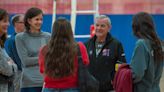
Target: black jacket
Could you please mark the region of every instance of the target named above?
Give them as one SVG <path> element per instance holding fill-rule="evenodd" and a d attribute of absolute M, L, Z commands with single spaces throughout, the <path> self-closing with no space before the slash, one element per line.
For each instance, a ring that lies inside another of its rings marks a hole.
<path fill-rule="evenodd" d="M 85 46 L 86 46 L 90 61 L 90 63 L 88 67 L 89 70 L 92 75 L 96 77 L 95 78 L 100 82 L 100 92 L 105 92 L 111 90 L 113 90 L 113 85 L 112 87 L 111 81 L 114 77 L 115 69 L 115 63 L 116 65 L 117 61 L 126 62 L 125 57 L 125 56 L 122 45 L 119 41 L 112 37 L 110 33 L 108 33 L 106 39 L 105 43 L 102 49 L 97 57 L 96 58 L 96 53 L 95 42 L 97 37 L 95 36 L 87 41 L 85 44 Z"/>

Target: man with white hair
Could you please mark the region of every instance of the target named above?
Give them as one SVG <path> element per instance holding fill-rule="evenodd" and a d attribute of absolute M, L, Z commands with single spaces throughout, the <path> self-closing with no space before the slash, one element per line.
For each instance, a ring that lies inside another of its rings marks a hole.
<path fill-rule="evenodd" d="M 98 92 L 113 92 L 112 80 L 113 80 L 115 72 L 115 67 L 116 63 L 121 62 L 126 63 L 125 54 L 122 45 L 117 39 L 113 38 L 110 32 L 112 26 L 111 25 L 111 21 L 109 17 L 105 15 L 101 15 L 97 17 L 96 16 L 95 25 L 95 36 L 90 39 L 85 43 L 88 53 L 90 61 L 90 63 L 88 66 L 89 72 L 99 81 L 100 85 L 99 89 L 100 91 Z"/>

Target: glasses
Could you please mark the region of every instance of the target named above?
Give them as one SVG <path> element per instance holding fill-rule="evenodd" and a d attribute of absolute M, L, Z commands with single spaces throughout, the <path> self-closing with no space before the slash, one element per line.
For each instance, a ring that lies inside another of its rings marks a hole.
<path fill-rule="evenodd" d="M 25 22 L 17 21 L 19 22 L 15 22 L 18 23 L 23 23 Z"/>

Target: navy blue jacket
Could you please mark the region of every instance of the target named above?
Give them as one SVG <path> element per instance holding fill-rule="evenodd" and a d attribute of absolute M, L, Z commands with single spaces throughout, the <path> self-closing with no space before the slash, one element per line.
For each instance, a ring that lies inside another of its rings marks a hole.
<path fill-rule="evenodd" d="M 13 34 L 12 34 L 10 38 L 7 39 L 5 43 L 5 47 L 6 51 L 8 54 L 16 64 L 18 68 L 18 70 L 22 70 L 22 65 L 21 67 L 22 64 L 17 52 L 15 43 L 15 39 L 16 33 L 15 33 Z"/>

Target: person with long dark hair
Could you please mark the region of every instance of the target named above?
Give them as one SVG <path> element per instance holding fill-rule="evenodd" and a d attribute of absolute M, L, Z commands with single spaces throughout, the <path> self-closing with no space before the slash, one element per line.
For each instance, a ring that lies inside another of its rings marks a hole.
<path fill-rule="evenodd" d="M 132 69 L 132 74 L 134 86 L 134 92 L 160 92 L 160 88 L 159 86 L 161 75 L 162 75 L 163 67 L 164 62 L 163 61 L 162 47 L 160 41 L 160 40 L 157 35 L 155 28 L 155 23 L 154 25 L 153 19 L 150 14 L 149 14 L 145 12 L 140 12 L 133 16 L 132 27 L 134 35 L 138 38 L 137 42 L 136 43 L 135 49 L 133 53 L 132 59 L 130 65 Z"/>
<path fill-rule="evenodd" d="M 39 55 L 40 72 L 44 75 L 44 86 L 42 92 L 79 92 L 78 85 L 78 66 L 77 51 L 78 53 L 77 44 L 74 39 L 72 30 L 70 22 L 66 19 L 62 17 L 60 17 L 54 22 L 52 32 L 51 38 L 48 44 L 41 48 Z M 86 66 L 89 62 L 88 55 L 85 47 L 84 44 L 81 43 L 80 47 L 81 55 L 82 53 L 83 62 Z"/>
<path fill-rule="evenodd" d="M 0 92 L 14 92 L 13 82 L 12 80 L 15 80 L 13 79 L 15 78 L 10 76 L 14 76 L 14 74 L 15 74 L 17 70 L 17 66 L 16 65 L 13 61 L 8 55 L 4 47 L 4 44 L 7 37 L 7 29 L 9 25 L 9 15 L 6 10 L 2 9 L 0 9 Z M 10 78 L 11 80 L 12 81 L 9 81 L 9 77 L 12 77 Z"/>
<path fill-rule="evenodd" d="M 43 13 L 41 9 L 34 7 L 31 8 L 26 11 L 24 18 L 25 28 L 25 32 L 20 33 L 16 35 L 16 46 L 18 54 L 19 58 L 20 57 L 22 64 L 23 75 L 22 79 L 21 92 L 41 92 L 43 83 L 43 78 L 39 72 L 39 68 L 38 59 L 39 48 L 48 43 L 50 36 L 50 34 L 41 30 L 41 26 L 43 22 Z"/>

